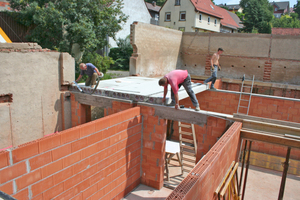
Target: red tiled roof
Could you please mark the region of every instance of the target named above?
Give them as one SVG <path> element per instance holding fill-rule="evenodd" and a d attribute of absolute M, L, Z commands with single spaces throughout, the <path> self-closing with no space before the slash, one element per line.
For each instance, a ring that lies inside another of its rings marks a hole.
<path fill-rule="evenodd" d="M 154 7 L 152 3 L 145 2 L 148 9 L 148 10 L 152 10 L 158 12 L 160 11 L 161 7 L 162 6 L 157 6 L 157 5 L 155 6 Z"/>
<path fill-rule="evenodd" d="M 210 1 L 212 0 L 191 0 L 191 1 L 193 4 L 196 10 L 201 12 L 204 13 L 214 16 L 218 18 L 223 18 L 222 15 L 221 15 L 217 12 L 216 12 L 215 8 L 216 6 Z"/>
<path fill-rule="evenodd" d="M 196 10 L 216 17 L 221 19 L 221 25 L 232 28 L 239 28 L 239 26 L 226 10 L 213 4 L 211 1 L 212 0 L 191 0 L 191 1 L 195 7 Z"/>

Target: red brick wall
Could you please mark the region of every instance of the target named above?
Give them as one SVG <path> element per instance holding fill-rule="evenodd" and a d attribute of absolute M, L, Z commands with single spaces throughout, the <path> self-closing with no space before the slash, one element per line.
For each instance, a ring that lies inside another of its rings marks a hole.
<path fill-rule="evenodd" d="M 242 124 L 236 121 L 226 132 L 223 136 L 211 149 L 197 164 L 194 168 L 188 175 L 175 189 L 168 197 L 167 199 L 179 199 L 198 200 L 199 198 L 207 200 L 214 199 L 218 199 L 214 194 L 215 189 L 217 188 L 230 165 L 231 165 L 232 161 L 237 161 L 238 157 L 240 142 L 240 131 Z"/>
<path fill-rule="evenodd" d="M 300 123 L 300 102 L 296 101 L 280 99 L 264 97 L 252 96 L 251 102 L 250 104 L 249 115 L 260 117 L 293 122 Z M 204 110 L 218 112 L 227 114 L 231 114 L 236 113 L 239 98 L 239 94 L 223 92 L 206 91 L 201 93 L 197 94 L 197 98 L 200 104 L 200 108 Z M 271 154 L 272 155 L 281 156 L 285 157 L 286 153 L 286 149 L 277 145 L 259 142 L 253 142 L 252 146 L 252 150 L 254 151 Z M 291 154 L 292 159 L 300 160 L 300 150 L 296 149 L 292 149 Z M 215 128 L 222 128 L 222 125 L 216 124 L 218 126 Z M 182 102 L 190 102 L 190 100 L 185 100 Z M 200 134 L 204 134 L 205 132 L 200 131 Z M 208 124 L 210 119 L 208 117 Z M 198 148 L 202 148 L 199 145 Z M 196 135 L 199 137 L 199 134 Z M 206 133 L 209 134 L 209 132 Z"/>
<path fill-rule="evenodd" d="M 153 187 L 160 190 L 163 186 L 164 172 L 164 166 L 165 148 L 167 125 L 167 120 L 163 119 L 160 119 L 156 116 L 154 116 L 155 112 L 155 108 L 145 106 L 141 106 L 141 113 L 143 117 L 143 141 L 142 164 L 142 183 L 149 186 Z"/>
<path fill-rule="evenodd" d="M 163 187 L 164 173 L 164 167 L 165 147 L 167 127 L 167 120 L 163 119 L 159 119 L 155 114 L 155 109 L 151 107 L 139 105 L 143 119 L 142 147 L 142 173 L 141 182 L 144 184 L 157 189 L 161 189 Z M 132 104 L 116 101 L 112 103 L 112 108 L 107 108 L 105 113 L 110 114 L 125 110 L 134 105 Z"/>
<path fill-rule="evenodd" d="M 0 190 L 5 192 L 20 200 L 25 199 L 36 199 L 40 200 L 53 199 L 71 199 L 69 198 L 82 199 L 119 199 L 123 197 L 140 183 L 141 177 L 141 141 L 142 119 L 140 112 L 140 108 L 136 107 L 69 129 L 41 139 L 30 142 L 8 151 L 4 151 L 0 152 Z"/>

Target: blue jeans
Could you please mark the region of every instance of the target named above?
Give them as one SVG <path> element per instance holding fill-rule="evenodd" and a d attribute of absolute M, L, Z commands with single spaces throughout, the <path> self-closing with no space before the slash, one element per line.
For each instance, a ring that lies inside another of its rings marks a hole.
<path fill-rule="evenodd" d="M 198 108 L 199 104 L 194 92 L 193 91 L 191 85 L 191 78 L 189 74 L 188 75 L 186 79 L 185 79 L 183 83 L 179 84 L 178 87 L 179 88 L 180 88 L 182 84 L 188 94 L 191 100 L 193 105 Z M 173 90 L 171 88 L 171 96 L 172 102 L 175 102 L 175 98 Z"/>
<path fill-rule="evenodd" d="M 214 88 L 214 84 L 217 78 L 218 66 L 216 65 L 214 65 L 214 69 L 212 73 L 211 77 L 210 77 L 204 81 L 204 83 L 208 83 L 208 82 L 212 81 L 211 86 L 211 88 Z"/>

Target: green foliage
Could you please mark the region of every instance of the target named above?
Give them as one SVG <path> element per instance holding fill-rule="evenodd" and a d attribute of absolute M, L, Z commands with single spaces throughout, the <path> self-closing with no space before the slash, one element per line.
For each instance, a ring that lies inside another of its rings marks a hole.
<path fill-rule="evenodd" d="M 154 1 L 156 2 L 156 5 L 161 6 L 165 3 L 166 0 L 145 0 L 146 2 L 151 3 Z"/>
<path fill-rule="evenodd" d="M 234 12 L 239 18 L 242 22 L 243 21 L 245 16 L 245 14 L 240 12 Z"/>
<path fill-rule="evenodd" d="M 133 49 L 130 43 L 130 37 L 128 36 L 124 39 L 119 38 L 117 42 L 118 47 L 116 48 L 111 48 L 110 51 L 109 55 L 115 62 L 115 64 L 111 66 L 111 70 L 112 69 L 129 70 L 129 66 L 130 56 L 132 55 L 133 51 Z"/>
<path fill-rule="evenodd" d="M 297 4 L 295 4 L 293 10 L 294 8 L 294 12 L 298 14 L 298 19 L 300 19 L 300 1 L 297 1 Z"/>
<path fill-rule="evenodd" d="M 227 6 L 223 5 L 218 6 L 224 9 L 229 10 Z"/>
<path fill-rule="evenodd" d="M 291 13 L 291 16 L 287 15 L 284 15 L 279 18 L 274 18 L 272 21 L 272 23 L 273 27 L 282 28 L 300 28 L 300 20 L 296 18 L 298 18 L 298 17 L 297 13 Z"/>
<path fill-rule="evenodd" d="M 240 5 L 243 9 L 243 13 L 245 14 L 243 22 L 244 26 L 244 31 L 249 33 L 253 32 L 264 33 L 271 33 L 271 23 L 270 23 L 273 17 L 273 7 L 270 5 L 268 0 L 240 0 Z"/>
<path fill-rule="evenodd" d="M 27 26 L 30 30 L 26 40 L 33 42 L 36 42 L 44 48 L 47 48 L 71 53 L 72 47 L 75 43 L 79 45 L 81 51 L 99 49 L 107 45 L 106 36 L 114 38 L 116 34 L 121 28 L 121 23 L 126 22 L 127 18 L 121 10 L 123 5 L 122 0 L 48 0 L 9 0 L 11 7 L 15 12 L 11 12 L 11 15 L 21 23 Z"/>

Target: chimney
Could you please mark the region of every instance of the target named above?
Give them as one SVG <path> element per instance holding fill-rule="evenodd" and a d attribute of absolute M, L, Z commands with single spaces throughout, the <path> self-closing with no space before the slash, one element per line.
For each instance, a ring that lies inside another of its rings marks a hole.
<path fill-rule="evenodd" d="M 156 6 L 156 2 L 154 1 L 152 1 L 152 5 L 155 7 Z"/>

